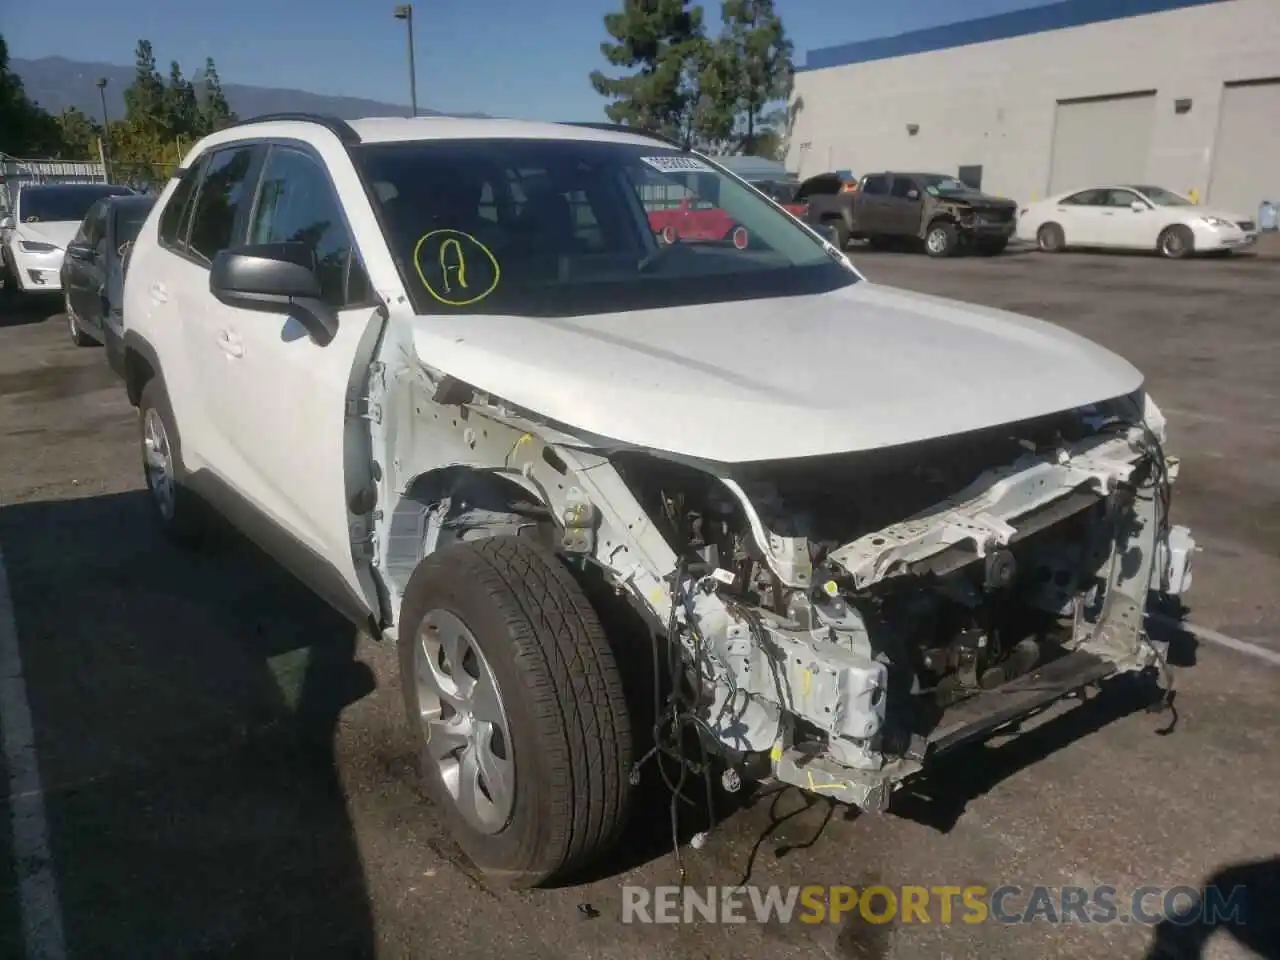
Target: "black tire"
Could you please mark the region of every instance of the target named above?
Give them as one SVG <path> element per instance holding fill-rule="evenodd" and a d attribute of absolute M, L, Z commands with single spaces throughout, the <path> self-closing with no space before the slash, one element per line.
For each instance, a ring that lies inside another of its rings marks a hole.
<path fill-rule="evenodd" d="M 68 321 L 70 337 L 73 344 L 78 347 L 98 346 L 98 341 L 84 332 L 80 327 L 70 307 L 70 302 L 68 297 L 65 304 L 65 313 Z"/>
<path fill-rule="evenodd" d="M 573 875 L 612 846 L 625 824 L 631 793 L 632 734 L 623 682 L 606 634 L 584 591 L 554 555 L 524 539 L 507 536 L 451 545 L 425 558 L 406 586 L 399 625 L 400 674 L 407 714 L 418 757 L 423 788 L 442 813 L 466 855 L 491 878 L 509 887 L 531 887 Z M 515 784 L 512 811 L 496 831 L 484 832 L 467 821 L 445 785 L 438 765 L 429 756 L 417 689 L 415 655 L 423 622 L 433 610 L 451 614 L 466 626 L 491 669 L 507 719 Z"/>
<path fill-rule="evenodd" d="M 929 256 L 937 258 L 950 257 L 955 253 L 959 245 L 959 236 L 954 223 L 940 220 L 929 224 L 925 234 L 925 248 Z"/>
<path fill-rule="evenodd" d="M 843 252 L 847 247 L 850 240 L 850 231 L 843 219 L 835 218 L 830 218 L 822 222 L 826 225 L 834 227 L 836 234 L 835 246 Z"/>
<path fill-rule="evenodd" d="M 1157 240 L 1157 250 L 1160 255 L 1168 259 L 1182 259 L 1191 255 L 1194 251 L 1194 236 L 1191 230 L 1184 225 L 1178 224 L 1166 228 L 1162 231 Z"/>
<path fill-rule="evenodd" d="M 1037 246 L 1040 251 L 1050 253 L 1062 252 L 1065 248 L 1065 237 L 1061 226 L 1055 223 L 1045 223 L 1037 230 Z"/>
<path fill-rule="evenodd" d="M 144 474 L 153 515 L 168 538 L 182 546 L 197 546 L 203 542 L 210 529 L 208 511 L 204 504 L 185 484 L 186 473 L 182 464 L 181 443 L 168 397 L 161 380 L 157 377 L 150 380 L 143 386 L 138 406 L 139 440 L 143 460 Z M 148 442 L 148 418 L 152 410 L 163 425 L 173 477 L 172 510 L 167 510 L 162 504 L 163 496 L 158 492 L 155 474 L 147 468 Z"/>
<path fill-rule="evenodd" d="M 999 255 L 1004 252 L 1008 245 L 1008 240 L 1004 238 L 996 240 L 980 240 L 975 242 L 975 249 L 978 254 L 984 256 L 994 256 Z"/>

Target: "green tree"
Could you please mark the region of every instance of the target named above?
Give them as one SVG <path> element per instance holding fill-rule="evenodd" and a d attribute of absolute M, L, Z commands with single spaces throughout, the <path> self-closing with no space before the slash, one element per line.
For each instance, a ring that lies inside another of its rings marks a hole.
<path fill-rule="evenodd" d="M 613 42 L 601 43 L 601 51 L 611 65 L 635 71 L 627 76 L 611 77 L 598 70 L 591 73 L 590 81 L 596 92 L 610 99 L 604 110 L 612 122 L 638 127 L 689 143 L 696 134 L 696 120 L 701 111 L 698 77 L 708 49 L 703 30 L 703 9 L 684 0 L 625 0 L 622 11 L 604 16 L 604 25 Z"/>
<path fill-rule="evenodd" d="M 67 108 L 55 118 L 60 131 L 60 156 L 69 159 L 97 159 L 97 142 L 102 133 L 102 128 L 86 114 L 73 106 Z"/>
<path fill-rule="evenodd" d="M 60 132 L 56 119 L 28 98 L 20 78 L 11 71 L 8 50 L 4 37 L 0 33 L 0 152 L 18 156 L 46 155 L 59 152 L 61 148 Z"/>
<path fill-rule="evenodd" d="M 774 106 L 789 99 L 792 87 L 793 47 L 772 0 L 724 0 L 722 8 L 723 31 L 715 44 L 709 72 L 734 113 L 743 154 L 773 156 L 777 152 L 786 120 L 785 109 Z"/>
<path fill-rule="evenodd" d="M 219 75 L 213 59 L 207 58 L 205 64 L 203 80 L 204 92 L 202 107 L 202 117 L 204 132 L 216 131 L 234 122 L 237 118 L 231 110 L 222 88 Z"/>
<path fill-rule="evenodd" d="M 167 133 L 168 97 L 166 88 L 156 66 L 156 60 L 152 45 L 149 40 L 139 39 L 135 51 L 135 79 L 123 93 L 126 107 L 126 121 L 139 130 L 147 130 L 154 133 Z"/>
<path fill-rule="evenodd" d="M 172 61 L 169 78 L 165 93 L 165 124 L 169 133 L 176 137 L 193 138 L 203 134 L 203 117 L 193 84 L 183 77 L 181 66 L 177 61 Z"/>

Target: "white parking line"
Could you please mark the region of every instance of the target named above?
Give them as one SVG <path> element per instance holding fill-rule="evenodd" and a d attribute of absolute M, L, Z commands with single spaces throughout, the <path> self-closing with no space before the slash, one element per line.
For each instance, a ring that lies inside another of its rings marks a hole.
<path fill-rule="evenodd" d="M 2 552 L 0 552 L 0 736 L 9 777 L 8 803 L 11 811 L 12 851 L 17 877 L 27 960 L 64 960 L 66 953 L 62 917 L 53 862 L 49 847 L 49 831 L 42 790 L 31 715 L 27 697 L 13 607 Z"/>
<path fill-rule="evenodd" d="M 1246 641 L 1235 638 L 1206 627 L 1200 626 L 1161 614 L 1149 614 L 1149 618 L 1173 629 L 1181 630 L 1201 640 L 1222 646 L 1264 661 L 1275 666 L 1280 666 L 1280 652 Z"/>

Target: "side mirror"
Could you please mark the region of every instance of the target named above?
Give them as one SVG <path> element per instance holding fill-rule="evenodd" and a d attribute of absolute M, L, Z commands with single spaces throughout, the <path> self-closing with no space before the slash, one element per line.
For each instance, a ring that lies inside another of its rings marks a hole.
<path fill-rule="evenodd" d="M 66 251 L 66 256 L 74 260 L 81 261 L 92 261 L 94 254 L 94 250 L 90 246 L 80 243 L 72 243 L 67 246 Z"/>
<path fill-rule="evenodd" d="M 320 346 L 326 345 L 336 336 L 338 321 L 336 310 L 323 301 L 313 250 L 306 243 L 288 242 L 239 246 L 222 251 L 215 256 L 210 271 L 209 290 L 223 304 L 240 308 L 294 316 Z"/>
<path fill-rule="evenodd" d="M 919 199 L 919 191 L 915 189 L 909 189 L 906 195 L 906 199 L 914 201 Z"/>
<path fill-rule="evenodd" d="M 10 230 L 14 229 L 16 225 L 13 216 L 9 215 L 0 216 L 0 230 Z"/>
<path fill-rule="evenodd" d="M 1146 205 L 1140 201 L 1136 200 L 1131 202 L 1130 207 L 1131 210 L 1136 213 L 1142 213 L 1147 209 Z"/>

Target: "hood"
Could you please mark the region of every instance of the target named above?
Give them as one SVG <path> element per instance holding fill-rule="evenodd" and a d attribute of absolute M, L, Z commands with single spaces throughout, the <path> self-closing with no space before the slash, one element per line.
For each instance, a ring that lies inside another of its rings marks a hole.
<path fill-rule="evenodd" d="M 705 460 L 732 463 L 858 451 L 924 440 L 1053 413 L 1134 392 L 1143 376 L 1124 359 L 1056 326 L 1016 315 L 863 282 L 829 293 L 661 310 L 567 318 L 536 318 L 512 316 L 415 317 L 414 345 L 422 362 L 549 419 L 592 435 Z"/>
<path fill-rule="evenodd" d="M 1227 220 L 1234 224 L 1246 221 L 1250 221 L 1257 225 L 1257 214 L 1248 215 L 1219 208 L 1195 206 L 1191 207 L 1176 208 L 1182 210 L 1186 210 L 1191 216 L 1208 217 L 1214 217 Z M 1166 209 L 1175 209 L 1175 208 L 1162 208 Z"/>
<path fill-rule="evenodd" d="M 944 195 L 934 198 L 941 202 L 954 204 L 962 206 L 969 206 L 979 209 L 1017 209 L 1017 203 L 1010 199 L 978 193 L 961 195 Z"/>
<path fill-rule="evenodd" d="M 80 221 L 70 221 L 64 222 L 36 222 L 32 223 L 24 222 L 16 225 L 16 231 L 19 238 L 27 240 L 52 243 L 63 249 L 69 244 L 78 232 L 80 225 Z"/>

